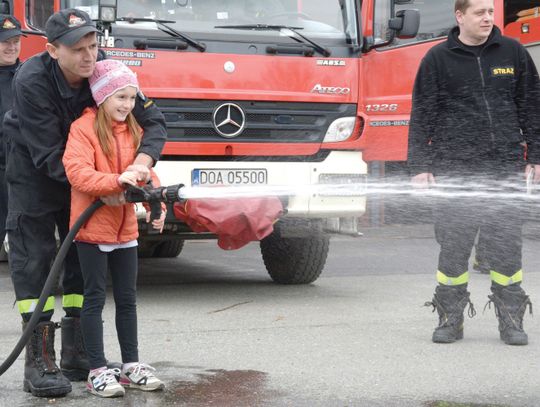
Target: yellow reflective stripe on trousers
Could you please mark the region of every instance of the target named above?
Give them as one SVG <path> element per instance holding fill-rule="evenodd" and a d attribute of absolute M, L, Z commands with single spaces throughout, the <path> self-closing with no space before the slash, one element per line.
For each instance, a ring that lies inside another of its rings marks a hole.
<path fill-rule="evenodd" d="M 62 304 L 63 308 L 82 308 L 83 302 L 83 295 L 77 294 L 70 294 L 68 295 L 64 295 L 62 300 Z"/>
<path fill-rule="evenodd" d="M 437 280 L 440 284 L 453 286 L 458 285 L 462 285 L 468 283 L 469 278 L 469 274 L 468 271 L 464 273 L 457 277 L 449 277 L 445 275 L 445 274 L 438 270 L 437 273 Z"/>
<path fill-rule="evenodd" d="M 21 300 L 17 302 L 18 309 L 21 314 L 32 313 L 35 309 L 38 303 L 39 299 L 27 299 L 25 300 Z M 43 309 L 43 312 L 54 310 L 55 304 L 55 300 L 54 296 L 47 297 L 47 299 Z"/>
<path fill-rule="evenodd" d="M 497 272 L 493 270 L 490 270 L 490 272 L 491 280 L 496 283 L 502 286 L 509 286 L 509 285 L 522 282 L 523 278 L 523 271 L 521 270 L 518 271 L 513 275 L 509 277 Z"/>

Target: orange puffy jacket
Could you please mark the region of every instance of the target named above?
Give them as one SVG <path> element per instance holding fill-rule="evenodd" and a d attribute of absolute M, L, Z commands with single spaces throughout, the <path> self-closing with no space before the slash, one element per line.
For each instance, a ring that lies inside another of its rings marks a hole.
<path fill-rule="evenodd" d="M 72 123 L 63 158 L 63 162 L 68 179 L 71 185 L 71 201 L 70 228 L 85 209 L 100 197 L 118 193 L 124 190 L 117 182 L 119 176 L 134 160 L 136 153 L 131 136 L 125 123 L 115 122 L 113 126 L 114 141 L 112 161 L 103 153 L 94 129 L 94 123 L 96 115 L 96 108 L 86 108 L 81 117 Z M 91 243 L 123 243 L 136 239 L 138 235 L 138 226 L 133 203 L 119 206 L 104 206 L 98 209 L 86 223 L 82 226 L 75 239 L 79 241 Z M 159 185 L 157 178 L 152 171 L 154 187 Z"/>

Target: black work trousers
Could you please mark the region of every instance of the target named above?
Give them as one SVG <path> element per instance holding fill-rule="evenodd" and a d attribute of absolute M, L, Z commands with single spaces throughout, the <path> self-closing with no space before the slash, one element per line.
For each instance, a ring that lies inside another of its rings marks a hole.
<path fill-rule="evenodd" d="M 7 190 L 8 186 L 5 177 L 5 170 L 0 168 L 0 244 L 2 244 L 4 240 L 6 233 L 6 228 L 5 228 L 8 211 L 8 192 Z"/>
<path fill-rule="evenodd" d="M 468 271 L 469 260 L 477 233 L 481 228 L 483 251 L 483 256 L 489 263 L 490 269 L 505 276 L 510 277 L 522 268 L 522 235 L 523 215 L 519 203 L 509 199 L 504 199 L 497 196 L 476 197 L 472 196 L 465 197 L 461 196 L 453 197 L 449 196 L 436 199 L 434 211 L 436 241 L 440 244 L 439 262 L 438 266 L 440 271 L 449 277 L 455 278 Z"/>
<path fill-rule="evenodd" d="M 10 208 L 6 222 L 6 228 L 10 244 L 9 257 L 9 265 L 17 301 L 39 298 L 56 254 L 57 246 L 55 231 L 57 227 L 61 242 L 65 238 L 69 230 L 69 203 L 63 210 L 32 216 L 16 211 L 16 206 L 14 202 L 10 202 Z M 63 279 L 62 283 L 64 296 L 74 294 L 83 295 L 83 282 L 77 254 L 75 247 L 71 246 L 65 260 Z M 77 317 L 81 309 L 66 308 L 67 315 Z M 42 320 L 50 320 L 54 310 L 49 310 L 43 313 Z M 31 312 L 22 313 L 23 319 L 27 321 L 31 316 Z"/>
<path fill-rule="evenodd" d="M 106 366 L 106 359 L 104 354 L 102 313 L 106 298 L 107 271 L 110 269 L 116 311 L 115 320 L 117 334 L 120 346 L 123 363 L 138 362 L 137 318 L 136 305 L 137 253 L 137 247 L 121 249 L 116 249 L 110 252 L 102 252 L 97 245 L 77 242 L 77 246 L 84 282 L 84 301 L 81 316 L 81 326 L 91 370 Z"/>

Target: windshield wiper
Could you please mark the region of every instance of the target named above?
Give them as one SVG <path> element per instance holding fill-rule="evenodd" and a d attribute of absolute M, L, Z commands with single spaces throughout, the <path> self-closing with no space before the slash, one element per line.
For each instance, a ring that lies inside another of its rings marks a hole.
<path fill-rule="evenodd" d="M 189 36 L 180 32 L 173 28 L 167 25 L 167 23 L 175 23 L 175 21 L 167 20 L 162 20 L 147 18 L 126 17 L 122 17 L 117 19 L 116 21 L 122 21 L 131 23 L 140 22 L 151 22 L 156 23 L 157 27 L 162 31 L 172 36 L 172 37 L 179 38 L 183 40 L 193 47 L 197 49 L 203 53 L 206 49 L 206 44 L 196 40 Z"/>
<path fill-rule="evenodd" d="M 326 57 L 328 57 L 331 55 L 331 51 L 323 46 L 317 43 L 305 36 L 299 33 L 298 30 L 303 29 L 302 27 L 295 27 L 284 25 L 250 24 L 244 25 L 226 25 L 216 26 L 213 28 L 236 29 L 246 30 L 277 31 L 282 32 L 291 38 L 297 41 L 305 43 L 310 45 L 317 51 Z M 286 33 L 288 29 L 290 33 Z"/>

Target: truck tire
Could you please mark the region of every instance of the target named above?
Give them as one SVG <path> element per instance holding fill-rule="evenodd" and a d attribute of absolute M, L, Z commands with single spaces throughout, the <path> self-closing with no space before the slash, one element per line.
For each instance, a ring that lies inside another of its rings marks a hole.
<path fill-rule="evenodd" d="M 178 256 L 181 252 L 183 248 L 184 244 L 184 240 L 173 239 L 175 240 L 168 240 L 161 243 L 156 247 L 152 257 L 161 258 L 174 258 Z"/>
<path fill-rule="evenodd" d="M 329 236 L 321 233 L 316 233 L 312 236 L 306 237 L 282 237 L 274 232 L 260 242 L 261 253 L 267 270 L 273 281 L 279 284 L 308 284 L 314 282 L 320 275 L 324 267 L 327 257 L 329 249 Z"/>

